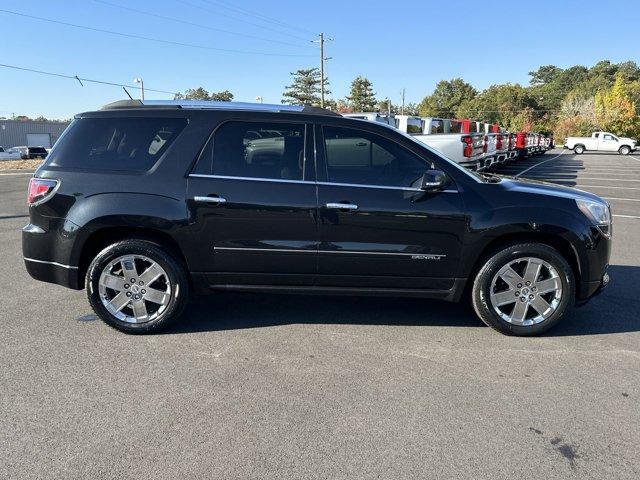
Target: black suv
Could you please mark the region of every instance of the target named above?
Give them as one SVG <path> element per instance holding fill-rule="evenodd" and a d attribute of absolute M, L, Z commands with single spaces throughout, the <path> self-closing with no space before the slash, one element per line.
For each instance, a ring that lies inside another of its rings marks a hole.
<path fill-rule="evenodd" d="M 29 186 L 30 222 L 23 230 L 23 249 L 27 271 L 36 279 L 86 291 L 93 309 L 108 324 L 127 333 L 155 332 L 177 320 L 191 292 L 234 291 L 410 296 L 456 301 L 468 295 L 478 316 L 489 326 L 507 334 L 532 335 L 552 327 L 575 303 L 582 303 L 606 285 L 611 241 L 611 216 L 608 204 L 596 195 L 555 185 L 470 172 L 393 127 L 344 117 L 318 108 L 206 102 L 123 101 L 77 116 L 32 178 Z"/>

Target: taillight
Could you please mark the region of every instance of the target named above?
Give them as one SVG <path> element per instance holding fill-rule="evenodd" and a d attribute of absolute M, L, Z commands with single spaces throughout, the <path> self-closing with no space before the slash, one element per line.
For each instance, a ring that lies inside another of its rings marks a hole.
<path fill-rule="evenodd" d="M 29 183 L 28 194 L 28 204 L 32 204 L 40 202 L 46 199 L 55 189 L 59 182 L 55 180 L 42 179 L 38 178 L 31 178 Z"/>
<path fill-rule="evenodd" d="M 461 141 L 465 144 L 463 150 L 463 155 L 468 158 L 472 156 L 473 150 L 473 138 L 470 136 L 462 136 Z"/>
<path fill-rule="evenodd" d="M 488 136 L 485 135 L 483 139 L 483 153 L 487 153 L 488 149 Z"/>

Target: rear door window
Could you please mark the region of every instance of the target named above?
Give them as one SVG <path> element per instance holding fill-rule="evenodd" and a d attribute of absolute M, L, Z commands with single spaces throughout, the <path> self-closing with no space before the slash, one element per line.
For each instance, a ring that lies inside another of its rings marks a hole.
<path fill-rule="evenodd" d="M 305 163 L 305 124 L 270 122 L 252 122 L 230 121 L 217 128 L 202 154 L 193 173 L 212 173 L 219 176 L 284 180 L 303 180 Z"/>
<path fill-rule="evenodd" d="M 74 168 L 93 170 L 112 170 L 141 172 L 149 170 L 158 160 L 188 123 L 185 118 L 121 118 L 84 118 L 76 120 L 71 124 L 68 131 L 61 137 L 49 156 L 48 165 L 55 167 Z"/>

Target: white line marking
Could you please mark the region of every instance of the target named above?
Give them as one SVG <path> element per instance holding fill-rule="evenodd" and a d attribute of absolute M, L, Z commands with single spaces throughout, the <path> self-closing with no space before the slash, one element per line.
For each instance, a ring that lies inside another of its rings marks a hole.
<path fill-rule="evenodd" d="M 578 185 L 581 187 L 602 188 L 620 189 L 633 190 L 640 190 L 640 187 L 630 187 L 610 186 L 595 185 L 583 184 Z"/>
<path fill-rule="evenodd" d="M 630 158 L 636 161 L 640 162 L 640 159 L 638 159 L 630 155 L 628 155 L 628 158 Z"/>
<path fill-rule="evenodd" d="M 640 199 L 621 198 L 615 197 L 600 197 L 608 200 L 612 200 L 629 201 L 640 202 Z"/>
<path fill-rule="evenodd" d="M 616 217 L 623 218 L 640 219 L 640 216 L 624 215 L 618 214 L 614 214 L 611 216 Z"/>
<path fill-rule="evenodd" d="M 35 173 L 33 172 L 24 172 L 26 173 L 21 172 L 19 173 L 0 173 L 0 176 L 20 176 L 29 175 L 31 176 Z"/>
<path fill-rule="evenodd" d="M 564 153 L 564 149 L 560 154 L 552 158 L 536 164 L 526 169 L 515 175 L 515 179 L 516 178 L 520 176 L 534 168 L 541 165 L 556 159 Z"/>
<path fill-rule="evenodd" d="M 549 181 L 560 180 L 569 180 L 580 181 L 581 179 L 586 180 L 597 180 L 608 181 L 631 182 L 640 182 L 640 179 L 633 179 L 635 180 L 627 179 L 614 178 L 592 177 L 587 178 L 585 177 L 557 176 L 551 177 L 547 176 L 531 175 L 527 178 L 538 179 L 545 179 Z"/>

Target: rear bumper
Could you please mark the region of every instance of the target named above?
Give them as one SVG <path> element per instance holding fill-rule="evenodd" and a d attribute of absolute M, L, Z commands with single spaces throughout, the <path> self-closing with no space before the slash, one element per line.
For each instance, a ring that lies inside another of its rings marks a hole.
<path fill-rule="evenodd" d="M 62 264 L 57 262 L 34 259 L 26 257 L 24 259 L 26 269 L 30 276 L 35 279 L 44 282 L 57 284 L 72 289 L 81 289 L 79 282 L 78 267 Z"/>
<path fill-rule="evenodd" d="M 50 283 L 54 283 L 72 289 L 82 289 L 82 283 L 79 276 L 79 267 L 71 259 L 71 251 L 73 244 L 74 234 L 78 226 L 62 219 L 50 219 L 46 229 L 32 224 L 26 225 L 22 230 L 22 247 L 26 270 L 34 279 Z M 60 234 L 61 229 L 65 234 Z"/>

